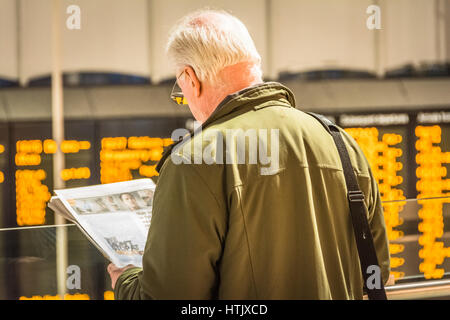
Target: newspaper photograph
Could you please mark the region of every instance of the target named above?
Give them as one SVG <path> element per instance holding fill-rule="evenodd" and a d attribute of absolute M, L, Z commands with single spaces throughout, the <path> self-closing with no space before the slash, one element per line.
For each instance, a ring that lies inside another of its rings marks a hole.
<path fill-rule="evenodd" d="M 69 189 L 55 190 L 56 195 L 50 200 L 49 207 L 69 220 L 77 224 L 81 230 L 102 253 L 106 258 L 119 267 L 123 267 L 130 264 L 142 267 L 142 257 L 144 250 L 151 219 L 153 195 L 155 190 L 155 185 L 151 179 L 139 179 L 129 181 Z"/>

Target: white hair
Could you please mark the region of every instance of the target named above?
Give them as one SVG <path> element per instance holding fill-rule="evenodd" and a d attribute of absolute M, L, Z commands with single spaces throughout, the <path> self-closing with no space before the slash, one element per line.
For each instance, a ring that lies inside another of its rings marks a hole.
<path fill-rule="evenodd" d="M 185 16 L 178 21 L 171 31 L 166 49 L 166 53 L 177 71 L 186 66 L 191 66 L 194 70 L 200 81 L 208 81 L 212 83 L 216 83 L 218 73 L 224 68 L 242 62 L 249 62 L 252 66 L 250 72 L 255 73 L 259 76 L 262 76 L 261 65 L 261 58 L 247 29 L 243 23 L 236 17 L 224 11 L 204 9 L 192 13 Z"/>

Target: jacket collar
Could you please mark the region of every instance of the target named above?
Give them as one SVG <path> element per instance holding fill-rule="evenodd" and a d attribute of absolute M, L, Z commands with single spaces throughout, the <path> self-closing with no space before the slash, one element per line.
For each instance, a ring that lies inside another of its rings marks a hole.
<path fill-rule="evenodd" d="M 274 105 L 282 105 L 286 107 L 295 107 L 296 105 L 294 95 L 290 89 L 277 82 L 266 82 L 252 86 L 251 86 L 229 95 L 219 104 L 207 120 L 199 127 L 194 131 L 191 132 L 189 138 L 186 136 L 182 139 L 169 146 L 162 156 L 156 167 L 156 171 L 159 173 L 165 161 L 172 151 L 174 147 L 184 142 L 188 141 L 199 131 L 203 130 L 210 125 L 218 121 L 222 118 L 235 112 L 252 109 L 258 109 Z"/>
<path fill-rule="evenodd" d="M 296 104 L 294 95 L 290 89 L 277 82 L 265 82 L 263 83 L 254 85 L 243 89 L 227 96 L 216 108 L 207 120 L 203 123 L 202 127 L 204 128 L 214 122 L 226 115 L 227 115 L 241 109 L 247 109 L 248 107 L 258 109 L 265 106 L 274 105 L 283 105 L 289 107 L 295 107 Z"/>

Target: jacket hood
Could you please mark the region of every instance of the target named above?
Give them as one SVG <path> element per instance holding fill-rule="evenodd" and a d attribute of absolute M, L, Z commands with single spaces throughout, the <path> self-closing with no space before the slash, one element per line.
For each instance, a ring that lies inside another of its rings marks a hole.
<path fill-rule="evenodd" d="M 217 106 L 215 110 L 205 122 L 194 131 L 200 131 L 224 117 L 244 109 L 248 110 L 249 108 L 258 109 L 273 105 L 283 105 L 287 107 L 295 107 L 296 105 L 294 95 L 290 89 L 279 83 L 275 82 L 265 82 L 244 89 L 229 95 Z M 188 141 L 197 133 L 193 131 L 189 135 L 169 146 L 162 156 L 156 167 L 156 171 L 159 173 L 165 161 L 172 151 L 175 146 Z"/>
<path fill-rule="evenodd" d="M 291 90 L 278 82 L 267 82 L 259 84 L 244 89 L 229 95 L 219 104 L 215 110 L 205 122 L 202 126 L 204 128 L 210 124 L 224 116 L 246 107 L 253 107 L 257 109 L 271 105 L 287 105 L 292 107 L 296 107 L 295 97 Z"/>

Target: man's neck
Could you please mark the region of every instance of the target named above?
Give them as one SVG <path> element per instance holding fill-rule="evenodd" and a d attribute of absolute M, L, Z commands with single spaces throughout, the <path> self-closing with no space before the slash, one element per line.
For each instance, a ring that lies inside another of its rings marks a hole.
<path fill-rule="evenodd" d="M 207 92 L 210 98 L 206 99 L 207 103 L 203 108 L 205 117 L 205 122 L 217 107 L 227 96 L 240 91 L 251 86 L 262 83 L 264 82 L 261 77 L 252 72 L 253 65 L 246 62 L 242 62 L 225 68 L 218 74 L 219 84 L 213 85 L 205 83 L 203 89 L 206 94 Z"/>
<path fill-rule="evenodd" d="M 237 85 L 231 86 L 233 87 L 226 90 L 221 90 L 216 93 L 215 94 L 212 90 L 211 97 L 209 100 L 208 106 L 207 106 L 202 110 L 208 111 L 204 113 L 205 117 L 205 119 L 202 123 L 208 119 L 211 115 L 217 108 L 229 95 L 234 94 L 249 87 L 262 83 L 264 82 L 262 81 L 254 81 L 256 82 L 251 82 L 237 86 Z"/>

